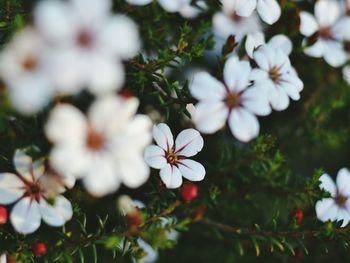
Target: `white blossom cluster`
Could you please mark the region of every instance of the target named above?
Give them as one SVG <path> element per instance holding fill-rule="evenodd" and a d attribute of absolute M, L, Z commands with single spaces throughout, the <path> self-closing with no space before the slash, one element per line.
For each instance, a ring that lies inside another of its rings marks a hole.
<path fill-rule="evenodd" d="M 15 173 L 0 173 L 0 203 L 6 205 L 15 203 L 10 218 L 13 226 L 20 233 L 28 234 L 38 229 L 42 221 L 52 226 L 61 226 L 73 217 L 71 203 L 62 195 L 67 188 L 73 187 L 76 179 L 80 179 L 88 192 L 97 197 L 113 193 L 123 184 L 130 188 L 138 188 L 148 180 L 151 167 L 159 170 L 160 179 L 168 189 L 181 187 L 184 178 L 191 181 L 202 181 L 207 173 L 203 165 L 191 159 L 203 149 L 204 141 L 200 133 L 211 134 L 223 128 L 227 122 L 234 137 L 242 142 L 248 142 L 259 135 L 260 125 L 257 116 L 266 116 L 275 111 L 287 110 L 291 101 L 298 101 L 304 86 L 289 58 L 294 46 L 287 36 L 278 34 L 265 41 L 264 28 L 277 22 L 281 15 L 281 8 L 276 0 L 221 0 L 222 10 L 213 16 L 213 31 L 222 37 L 234 35 L 237 41 L 244 44 L 246 54 L 239 57 L 235 50 L 227 57 L 221 77 L 215 77 L 205 71 L 196 72 L 190 82 L 189 88 L 191 95 L 199 102 L 193 107 L 192 120 L 197 129 L 186 129 L 180 132 L 175 139 L 169 125 L 162 123 L 153 125 L 149 117 L 138 113 L 139 100 L 133 97 L 127 98 L 115 93 L 123 87 L 125 76 L 123 61 L 133 57 L 141 51 L 141 42 L 136 24 L 128 16 L 112 13 L 112 2 L 108 0 L 53 0 L 40 2 L 34 10 L 34 23 L 15 34 L 10 42 L 0 53 L 0 76 L 6 85 L 13 105 L 20 113 L 31 115 L 49 107 L 55 96 L 72 96 L 86 90 L 96 97 L 86 113 L 69 103 L 55 103 L 43 128 L 47 139 L 53 144 L 47 168 L 41 161 L 33 161 L 24 150 L 16 150 L 14 158 Z M 315 5 L 315 15 L 301 11 L 300 33 L 305 36 L 304 54 L 314 57 L 322 57 L 333 67 L 344 65 L 349 57 L 344 44 L 350 40 L 350 20 L 338 1 L 320 0 Z M 350 175 L 347 170 L 340 170 L 335 186 L 327 174 L 321 177 L 321 187 L 332 195 L 316 204 L 317 217 L 321 220 L 343 220 L 343 227 L 350 221 L 350 208 L 348 204 Z M 193 6 L 190 0 L 157 0 L 166 12 L 178 13 L 184 17 L 193 19 L 207 10 L 206 4 L 200 0 Z M 152 0 L 127 0 L 131 5 L 148 5 Z M 350 82 L 350 70 L 348 65 L 343 71 L 345 79 Z M 150 145 L 153 136 L 156 145 Z M 265 24 L 261 24 L 259 17 Z"/>

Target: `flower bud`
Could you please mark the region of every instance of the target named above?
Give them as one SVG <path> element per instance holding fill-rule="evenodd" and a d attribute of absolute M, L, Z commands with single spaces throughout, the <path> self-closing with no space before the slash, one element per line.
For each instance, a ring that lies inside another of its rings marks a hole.
<path fill-rule="evenodd" d="M 41 242 L 36 242 L 38 243 L 33 244 L 31 248 L 33 253 L 36 257 L 40 257 L 47 253 L 47 247 L 45 243 Z"/>
<path fill-rule="evenodd" d="M 8 219 L 8 215 L 7 210 L 5 207 L 1 206 L 0 207 L 0 225 L 2 225 L 6 223 Z"/>
<path fill-rule="evenodd" d="M 199 192 L 198 186 L 194 184 L 189 182 L 190 183 L 187 183 L 182 187 L 180 192 L 181 196 L 182 199 L 186 202 L 190 202 L 192 201 L 198 197 L 198 190 Z"/>

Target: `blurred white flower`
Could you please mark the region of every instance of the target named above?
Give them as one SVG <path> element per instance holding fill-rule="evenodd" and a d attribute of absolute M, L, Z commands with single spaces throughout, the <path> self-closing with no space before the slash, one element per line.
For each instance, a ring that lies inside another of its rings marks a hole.
<path fill-rule="evenodd" d="M 118 96 L 111 95 L 99 99 L 93 103 L 88 112 L 87 117 L 73 106 L 66 104 L 57 105 L 51 113 L 45 129 L 47 137 L 55 144 L 50 156 L 51 166 L 61 175 L 71 175 L 77 178 L 83 178 L 83 182 L 88 191 L 95 196 L 102 196 L 116 191 L 122 183 L 131 188 L 136 188 L 145 183 L 149 176 L 149 169 L 143 159 L 142 155 L 144 148 L 151 140 L 151 121 L 146 115 L 135 115 L 139 103 L 137 98 L 125 98 Z"/>
<path fill-rule="evenodd" d="M 49 103 L 54 91 L 53 84 L 48 76 L 48 62 L 47 54 L 44 43 L 36 31 L 31 28 L 27 28 L 15 34 L 12 40 L 0 54 L 0 77 L 5 83 L 9 90 L 9 94 L 12 102 L 15 108 L 24 114 L 32 114 L 37 112 Z"/>
<path fill-rule="evenodd" d="M 49 225 L 57 227 L 63 225 L 72 218 L 73 213 L 71 203 L 64 197 L 57 192 L 55 193 L 49 192 L 41 182 L 45 177 L 45 168 L 42 161 L 32 162 L 32 158 L 26 154 L 24 150 L 16 150 L 14 157 L 14 162 L 16 170 L 18 174 L 4 173 L 0 173 L 0 203 L 7 205 L 16 202 L 10 214 L 10 220 L 16 231 L 25 234 L 32 233 L 38 229 L 41 223 L 41 219 Z"/>
<path fill-rule="evenodd" d="M 295 70 L 291 65 L 290 61 L 284 48 L 276 48 L 275 45 L 265 44 L 258 47 L 256 51 L 253 54 L 254 59 L 258 67 L 252 71 L 251 79 L 257 84 L 265 88 L 273 109 L 280 111 L 284 110 L 289 106 L 290 98 L 293 100 L 300 100 L 300 93 L 303 89 L 303 83 L 298 76 Z"/>
<path fill-rule="evenodd" d="M 123 85 L 125 76 L 122 61 L 136 55 L 140 48 L 140 40 L 136 24 L 130 19 L 123 15 L 111 15 L 111 10 L 112 4 L 110 0 L 75 0 L 65 1 L 53 0 L 51 1 L 41 1 L 35 10 L 35 25 L 54 50 L 51 55 L 51 75 L 60 93 L 67 94 L 74 94 L 85 88 L 96 95 L 104 94 L 118 89 Z"/>
<path fill-rule="evenodd" d="M 144 158 L 148 165 L 156 169 L 160 169 L 160 175 L 161 179 L 167 188 L 177 188 L 181 186 L 183 177 L 191 181 L 199 181 L 203 180 L 206 172 L 202 164 L 187 158 L 195 155 L 202 150 L 204 142 L 202 137 L 199 132 L 193 129 L 188 129 L 184 130 L 179 134 L 174 143 L 173 135 L 169 127 L 166 124 L 162 123 L 153 126 L 153 137 L 157 144 L 158 145 L 150 145 L 145 149 Z"/>
<path fill-rule="evenodd" d="M 216 13 L 213 17 L 213 25 L 214 33 L 219 37 L 227 39 L 226 38 L 231 35 L 234 35 L 237 42 L 241 41 L 247 34 L 256 32 L 261 31 L 261 26 L 257 16 L 254 14 L 246 15 L 245 9 L 241 10 L 238 5 L 225 4 L 227 1 L 223 3 L 223 8 L 222 12 Z M 232 3 L 236 3 L 234 0 Z"/>
<path fill-rule="evenodd" d="M 158 3 L 168 12 L 173 13 L 177 12 L 184 17 L 189 19 L 197 17 L 200 13 L 202 11 L 198 8 L 191 5 L 191 0 L 158 0 Z M 129 3 L 135 5 L 146 5 L 152 2 L 152 0 L 125 0 Z M 202 9 L 206 9 L 207 7 L 206 3 L 202 0 L 198 0 L 197 2 L 196 0 L 196 5 Z"/>
<path fill-rule="evenodd" d="M 350 84 L 350 66 L 345 66 L 343 69 L 343 76 L 344 80 L 348 83 L 349 86 Z"/>
<path fill-rule="evenodd" d="M 268 41 L 268 45 L 275 49 L 281 49 L 288 57 L 292 51 L 293 47 L 293 45 L 290 39 L 286 36 L 282 34 L 279 34 L 274 36 Z M 265 44 L 265 37 L 263 32 L 255 32 L 257 33 L 248 34 L 246 40 L 245 44 L 245 48 L 247 53 L 250 58 L 253 58 L 253 53 L 255 49 L 264 44 Z"/>
<path fill-rule="evenodd" d="M 271 110 L 266 90 L 257 85 L 250 87 L 250 81 L 251 67 L 247 61 L 241 61 L 235 56 L 231 56 L 225 64 L 223 76 L 224 78 L 224 84 L 206 72 L 197 73 L 189 87 L 191 93 L 199 102 L 195 107 L 195 111 L 193 120 L 199 130 L 204 133 L 213 133 L 222 128 L 227 120 L 232 133 L 240 141 L 246 142 L 256 137 L 259 133 L 259 123 L 256 115 L 264 116 L 270 114 Z"/>
<path fill-rule="evenodd" d="M 323 174 L 320 178 L 320 188 L 323 189 L 331 194 L 331 198 L 324 198 L 316 203 L 316 210 L 317 218 L 323 222 L 329 221 L 339 221 L 343 220 L 341 227 L 345 227 L 349 223 L 350 219 L 350 203 L 349 199 L 350 195 L 350 173 L 348 169 L 342 168 L 338 173 L 335 185 L 332 179 L 328 174 Z"/>
<path fill-rule="evenodd" d="M 2 254 L 0 257 L 0 263 L 7 263 L 7 255 L 6 254 Z"/>
<path fill-rule="evenodd" d="M 340 3 L 336 1 L 321 0 L 316 2 L 315 7 L 315 17 L 309 13 L 304 11 L 300 13 L 300 17 L 301 21 L 300 26 L 300 32 L 302 34 L 310 39 L 316 39 L 316 42 L 311 45 L 312 46 L 304 48 L 304 53 L 309 56 L 320 58 L 323 57 L 330 66 L 337 67 L 343 65 L 347 59 L 347 55 L 344 49 L 343 41 L 350 41 L 350 17 L 341 16 L 341 10 Z M 303 42 L 307 43 L 307 39 Z"/>

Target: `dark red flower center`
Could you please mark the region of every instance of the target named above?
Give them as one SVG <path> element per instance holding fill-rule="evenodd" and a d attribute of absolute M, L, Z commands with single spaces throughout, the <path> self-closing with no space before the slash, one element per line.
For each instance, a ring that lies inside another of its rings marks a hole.
<path fill-rule="evenodd" d="M 225 97 L 224 101 L 227 107 L 231 109 L 237 107 L 241 104 L 241 98 L 239 94 L 231 92 L 229 92 L 228 94 L 227 92 L 226 99 Z"/>
<path fill-rule="evenodd" d="M 280 75 L 279 71 L 277 67 L 273 67 L 269 72 L 269 76 L 271 80 L 275 81 L 273 82 L 278 82 L 280 79 Z"/>
<path fill-rule="evenodd" d="M 336 204 L 341 207 L 344 207 L 346 203 L 348 198 L 338 193 L 334 200 L 335 200 Z"/>
<path fill-rule="evenodd" d="M 81 31 L 80 31 L 77 37 L 77 41 L 78 45 L 84 48 L 90 48 L 93 42 L 93 37 L 91 33 L 87 30 L 83 30 Z"/>
<path fill-rule="evenodd" d="M 106 142 L 104 135 L 99 132 L 97 132 L 94 130 L 90 128 L 88 131 L 87 137 L 86 140 L 86 145 L 90 150 L 94 151 L 98 151 L 104 148 L 105 144 L 105 140 Z"/>
<path fill-rule="evenodd" d="M 35 56 L 28 56 L 28 57 L 24 59 L 22 63 L 22 67 L 27 71 L 33 71 L 37 66 L 37 60 L 33 57 Z"/>

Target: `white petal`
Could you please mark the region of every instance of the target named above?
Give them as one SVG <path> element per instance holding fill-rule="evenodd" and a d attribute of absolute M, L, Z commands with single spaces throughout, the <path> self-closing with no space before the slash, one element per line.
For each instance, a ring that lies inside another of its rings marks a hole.
<path fill-rule="evenodd" d="M 144 154 L 144 158 L 147 164 L 151 167 L 156 169 L 160 169 L 164 167 L 166 165 L 167 161 L 165 157 L 165 153 L 163 149 L 155 145 L 151 145 L 147 147 L 146 148 Z"/>
<path fill-rule="evenodd" d="M 101 155 L 97 155 L 90 161 L 92 161 L 86 175 L 83 179 L 83 183 L 87 190 L 90 194 L 96 197 L 101 197 L 114 192 L 119 188 L 120 184 L 120 180 L 118 171 L 115 166 L 116 166 L 115 161 L 111 156 Z"/>
<path fill-rule="evenodd" d="M 317 40 L 312 46 L 308 47 L 305 48 L 304 51 L 305 54 L 312 57 L 316 57 L 319 58 L 323 56 L 324 51 L 324 47 L 325 41 L 321 40 Z"/>
<path fill-rule="evenodd" d="M 5 205 L 10 204 L 14 202 L 20 198 L 25 192 L 22 188 L 24 187 L 24 183 L 21 181 L 17 175 L 9 173 L 0 173 L 0 204 L 4 204 Z"/>
<path fill-rule="evenodd" d="M 159 123 L 161 124 L 155 125 L 153 127 L 153 135 L 154 139 L 159 146 L 166 151 L 171 150 L 174 144 L 174 141 L 172 133 L 169 127 L 169 126 L 164 123 Z"/>
<path fill-rule="evenodd" d="M 136 5 L 146 5 L 152 2 L 152 0 L 126 0 L 129 4 Z"/>
<path fill-rule="evenodd" d="M 228 121 L 229 122 L 229 126 L 234 136 L 239 140 L 243 142 L 247 142 L 254 138 L 258 136 L 260 127 L 256 116 L 242 108 L 238 108 L 233 110 L 232 111 Z"/>
<path fill-rule="evenodd" d="M 253 68 L 250 75 L 250 80 L 255 82 L 259 82 L 260 83 L 265 81 L 269 81 L 269 75 L 267 71 L 259 69 L 260 68 Z"/>
<path fill-rule="evenodd" d="M 348 83 L 349 86 L 350 84 L 350 66 L 345 66 L 343 69 L 343 76 L 344 80 Z"/>
<path fill-rule="evenodd" d="M 89 91 L 96 95 L 103 95 L 108 94 L 113 91 L 120 89 L 124 83 L 125 78 L 125 74 L 123 66 L 119 61 L 114 61 L 111 57 L 107 58 L 106 56 L 100 56 L 98 55 L 91 58 L 88 75 L 88 87 Z"/>
<path fill-rule="evenodd" d="M 137 242 L 138 246 L 141 248 L 146 255 L 139 260 L 138 262 L 141 263 L 151 263 L 156 262 L 159 257 L 159 254 L 157 250 L 156 250 L 142 239 L 138 237 Z M 135 262 L 137 261 L 132 261 Z"/>
<path fill-rule="evenodd" d="M 62 104 L 55 107 L 51 112 L 47 123 L 45 127 L 45 131 L 47 138 L 53 142 L 75 142 L 81 140 L 85 137 L 87 126 L 85 118 L 83 114 L 76 108 L 70 105 L 66 104 Z"/>
<path fill-rule="evenodd" d="M 299 100 L 300 98 L 300 92 L 303 88 L 303 83 L 296 75 L 289 73 L 285 74 L 281 77 L 281 83 L 279 84 L 280 88 L 285 90 L 289 97 L 293 99 L 294 100 Z"/>
<path fill-rule="evenodd" d="M 60 41 L 64 41 L 68 37 L 72 36 L 76 20 L 74 19 L 71 7 L 65 2 L 61 1 L 51 0 L 53 1 L 40 1 L 35 10 L 34 16 L 35 18 L 35 26 L 39 29 L 40 33 L 50 40 L 55 42 Z"/>
<path fill-rule="evenodd" d="M 162 7 L 163 8 L 168 12 L 175 12 L 179 11 L 180 6 L 180 2 L 178 1 L 161 0 L 158 0 L 158 2 Z"/>
<path fill-rule="evenodd" d="M 350 196 L 350 172 L 348 169 L 344 168 L 340 169 L 342 170 L 339 170 L 336 180 L 336 185 L 339 193 L 342 195 L 347 197 Z"/>
<path fill-rule="evenodd" d="M 179 155 L 183 156 L 190 157 L 195 155 L 202 150 L 204 143 L 204 141 L 202 137 L 198 131 L 194 129 L 185 129 L 178 135 L 175 141 L 175 152 Z"/>
<path fill-rule="evenodd" d="M 350 39 L 350 17 L 342 17 L 335 25 L 331 30 L 331 33 L 334 38 L 338 40 L 342 40 L 349 41 Z"/>
<path fill-rule="evenodd" d="M 100 133 L 112 138 L 116 136 L 117 133 L 126 128 L 126 125 L 130 124 L 132 118 L 136 112 L 139 105 L 138 99 L 133 97 L 128 99 L 123 98 L 115 95 L 110 94 L 110 95 L 105 96 L 98 99 L 92 104 L 88 112 L 88 118 L 93 130 Z"/>
<path fill-rule="evenodd" d="M 259 67 L 260 68 L 266 71 L 269 71 L 274 65 L 275 58 L 275 54 L 276 52 L 270 46 L 266 45 L 262 45 L 254 52 L 253 56 L 255 61 Z"/>
<path fill-rule="evenodd" d="M 101 33 L 100 39 L 101 43 L 106 49 L 111 51 L 113 55 L 114 54 L 123 59 L 127 59 L 132 57 L 136 55 L 140 49 L 141 43 L 138 32 L 137 25 L 129 18 L 125 16 L 120 15 L 116 15 L 111 18 L 104 27 Z M 118 35 L 118 41 L 112 40 Z"/>
<path fill-rule="evenodd" d="M 10 220 L 13 226 L 17 232 L 24 234 L 28 234 L 32 233 L 37 230 L 40 226 L 41 221 L 41 217 L 39 205 L 35 200 L 31 200 L 30 196 L 20 200 L 13 208 L 10 215 Z"/>
<path fill-rule="evenodd" d="M 40 200 L 40 211 L 43 219 L 48 225 L 57 227 L 60 226 L 64 225 L 67 221 L 71 219 L 73 215 L 73 212 L 71 203 L 65 197 L 61 196 L 57 196 L 54 201 L 54 204 L 52 205 L 48 203 L 43 199 Z"/>
<path fill-rule="evenodd" d="M 275 88 L 270 90 L 270 102 L 273 109 L 277 111 L 282 111 L 288 108 L 290 102 L 289 97 L 285 90 L 284 90 L 282 86 L 278 85 L 275 85 Z"/>
<path fill-rule="evenodd" d="M 269 40 L 268 44 L 274 48 L 276 49 L 280 49 L 288 56 L 292 52 L 293 46 L 293 45 L 290 39 L 286 36 L 282 34 L 278 34 L 280 35 L 276 35 Z"/>
<path fill-rule="evenodd" d="M 107 18 L 109 14 L 112 7 L 112 1 L 110 0 L 98 0 L 100 1 L 92 0 L 71 0 L 71 1 L 74 6 L 75 12 L 77 13 L 76 16 L 80 18 L 79 19 L 85 23 L 94 25 L 101 22 L 102 21 Z"/>
<path fill-rule="evenodd" d="M 234 56 L 231 56 L 226 62 L 224 68 L 224 74 L 223 72 L 225 82 L 230 90 L 238 93 L 247 88 L 247 87 L 250 83 L 249 76 L 250 78 L 251 68 L 249 62 L 245 61 L 239 61 L 238 57 Z"/>
<path fill-rule="evenodd" d="M 252 33 L 247 35 L 246 41 L 245 44 L 245 48 L 247 53 L 250 58 L 253 58 L 253 53 L 256 48 L 265 43 L 265 37 L 263 32 L 255 32 L 257 33 Z"/>
<path fill-rule="evenodd" d="M 180 170 L 175 166 L 173 166 L 169 164 L 168 163 L 165 167 L 160 170 L 160 175 L 161 179 L 166 186 L 168 188 L 172 189 L 180 187 L 182 183 L 182 176 Z"/>
<path fill-rule="evenodd" d="M 320 178 L 319 181 L 321 182 L 320 187 L 322 189 L 330 193 L 332 197 L 335 197 L 337 193 L 336 185 L 334 183 L 331 177 L 327 174 L 323 174 Z"/>
<path fill-rule="evenodd" d="M 338 2 L 336 1 L 322 0 L 316 2 L 315 7 L 315 16 L 320 26 L 324 27 L 328 27 L 334 24 L 339 17 L 340 15 L 340 7 Z"/>
<path fill-rule="evenodd" d="M 141 155 L 134 151 L 130 150 L 124 154 L 123 153 L 123 158 L 120 158 L 119 166 L 120 172 L 122 178 L 122 182 L 129 188 L 137 188 L 144 184 L 148 179 L 150 174 L 150 170 L 148 166 L 145 162 Z"/>
<path fill-rule="evenodd" d="M 193 120 L 195 124 L 197 129 L 203 133 L 207 133 L 209 134 L 214 133 L 220 129 L 224 126 L 228 116 L 229 110 L 223 102 L 204 102 L 196 104 Z"/>
<path fill-rule="evenodd" d="M 7 255 L 6 254 L 2 254 L 0 257 L 0 263 L 7 263 Z"/>
<path fill-rule="evenodd" d="M 200 181 L 204 179 L 206 172 L 204 166 L 198 162 L 192 160 L 186 159 L 180 161 L 178 161 L 177 164 L 182 176 L 191 181 Z"/>
<path fill-rule="evenodd" d="M 318 26 L 317 22 L 314 17 L 310 13 L 303 11 L 301 12 L 300 13 L 300 31 L 303 35 L 308 37 L 312 35 L 318 30 Z"/>
<path fill-rule="evenodd" d="M 200 72 L 195 74 L 193 80 L 190 84 L 189 88 L 191 93 L 193 97 L 199 100 L 208 101 L 215 101 L 223 99 L 226 95 L 226 91 L 225 88 L 223 84 L 208 73 L 206 72 Z"/>
<path fill-rule="evenodd" d="M 259 15 L 263 21 L 270 25 L 274 23 L 280 18 L 281 14 L 281 9 L 277 1 L 275 0 L 258 0 L 257 5 L 257 10 L 259 14 Z"/>
<path fill-rule="evenodd" d="M 316 209 L 317 218 L 323 222 L 330 220 L 332 221 L 336 220 L 336 218 L 338 211 L 338 206 L 337 206 L 332 198 L 324 198 L 316 203 L 315 209 Z"/>
<path fill-rule="evenodd" d="M 243 107 L 249 111 L 257 115 L 264 116 L 268 115 L 271 113 L 271 109 L 267 95 L 267 93 L 265 89 L 257 85 L 253 85 L 255 86 L 249 88 L 241 95 Z"/>
<path fill-rule="evenodd" d="M 15 152 L 13 159 L 13 162 L 15 166 L 17 172 L 27 180 L 31 181 L 29 182 L 34 182 L 35 180 L 32 175 L 32 158 L 26 154 L 25 150 L 21 149 L 17 149 Z"/>
<path fill-rule="evenodd" d="M 248 17 L 252 14 L 256 7 L 256 0 L 238 0 L 234 1 L 230 0 L 228 1 L 234 2 L 235 6 L 235 13 L 239 16 L 244 17 Z"/>
<path fill-rule="evenodd" d="M 348 225 L 348 224 L 350 220 L 350 215 L 348 211 L 346 209 L 339 207 L 338 212 L 336 217 L 337 221 L 341 221 L 341 220 L 343 221 L 341 225 L 342 228 Z"/>
<path fill-rule="evenodd" d="M 348 58 L 347 54 L 344 50 L 342 45 L 338 42 L 334 41 L 326 41 L 324 45 L 324 58 L 328 64 L 334 67 L 338 67 L 342 65 L 346 62 Z"/>

